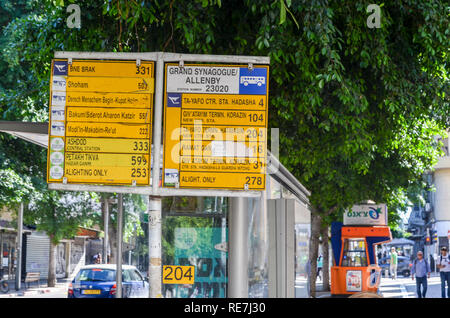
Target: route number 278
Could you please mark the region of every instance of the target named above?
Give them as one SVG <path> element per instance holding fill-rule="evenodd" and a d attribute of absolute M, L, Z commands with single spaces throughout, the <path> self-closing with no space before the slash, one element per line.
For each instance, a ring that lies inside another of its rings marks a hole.
<path fill-rule="evenodd" d="M 168 265 L 163 265 L 163 284 L 194 284 L 195 274 L 195 266 L 188 266 Z"/>

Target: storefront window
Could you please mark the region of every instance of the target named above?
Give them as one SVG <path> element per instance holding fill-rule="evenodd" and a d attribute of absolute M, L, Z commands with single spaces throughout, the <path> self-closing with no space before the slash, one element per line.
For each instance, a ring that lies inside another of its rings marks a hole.
<path fill-rule="evenodd" d="M 365 245 L 365 241 L 362 239 L 344 239 L 344 245 L 342 265 L 344 267 L 364 267 L 368 266 Z"/>

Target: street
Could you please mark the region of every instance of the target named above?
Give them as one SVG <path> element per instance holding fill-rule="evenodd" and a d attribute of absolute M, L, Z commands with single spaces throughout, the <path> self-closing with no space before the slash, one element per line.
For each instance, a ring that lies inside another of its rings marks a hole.
<path fill-rule="evenodd" d="M 416 287 L 416 281 L 411 279 L 411 277 L 407 277 L 399 276 L 395 281 L 390 278 L 382 277 L 380 285 L 380 292 L 384 298 L 417 298 Z M 428 279 L 428 286 L 427 291 L 426 298 L 441 298 L 441 285 L 440 278 L 437 274 L 432 274 L 431 278 Z"/>
<path fill-rule="evenodd" d="M 417 298 L 416 289 L 416 282 L 411 279 L 411 277 L 404 277 L 400 275 L 395 281 L 390 278 L 382 277 L 379 290 L 381 295 L 385 298 Z M 51 288 L 46 287 L 40 288 L 32 288 L 18 293 L 12 290 L 7 294 L 0 294 L 0 298 L 67 298 L 67 289 L 64 283 L 60 283 L 57 287 Z M 432 274 L 431 278 L 428 281 L 427 298 L 441 298 L 441 288 L 440 277 L 436 274 Z M 296 283 L 296 291 L 295 298 L 302 298 L 307 296 L 302 292 L 307 282 L 305 279 L 297 278 Z M 321 291 L 321 281 L 318 279 L 318 291 Z M 319 292 L 319 297 L 322 293 L 325 296 L 324 292 Z"/>
<path fill-rule="evenodd" d="M 381 295 L 385 298 L 417 298 L 416 289 L 416 281 L 411 279 L 411 276 L 407 277 L 399 275 L 396 280 L 392 280 L 389 276 L 388 278 L 382 277 L 381 280 L 379 290 Z M 441 298 L 441 283 L 439 274 L 433 273 L 428 280 L 428 285 L 426 298 Z M 307 280 L 297 276 L 295 287 L 295 297 L 298 298 L 306 297 L 306 288 Z M 322 281 L 318 278 L 316 290 L 317 290 L 316 297 L 321 298 L 326 298 L 330 296 L 330 293 L 322 291 Z"/>

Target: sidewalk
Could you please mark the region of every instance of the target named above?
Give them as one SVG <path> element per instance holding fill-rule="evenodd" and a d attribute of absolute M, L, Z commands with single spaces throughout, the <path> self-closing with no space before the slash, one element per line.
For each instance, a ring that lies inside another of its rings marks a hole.
<path fill-rule="evenodd" d="M 317 280 L 316 285 L 316 298 L 331 298 L 331 292 L 329 291 L 325 291 L 323 290 L 323 286 L 322 281 Z"/>
<path fill-rule="evenodd" d="M 37 295 L 48 293 L 57 292 L 67 292 L 67 287 L 70 281 L 70 278 L 62 278 L 57 280 L 55 287 L 47 287 L 47 279 L 41 279 L 39 283 L 35 282 L 30 283 L 28 288 L 26 288 L 27 283 L 21 282 L 21 286 L 20 290 L 15 290 L 15 280 L 8 280 L 9 287 L 9 291 L 6 293 L 0 293 L 0 298 L 5 298 L 26 296 Z"/>

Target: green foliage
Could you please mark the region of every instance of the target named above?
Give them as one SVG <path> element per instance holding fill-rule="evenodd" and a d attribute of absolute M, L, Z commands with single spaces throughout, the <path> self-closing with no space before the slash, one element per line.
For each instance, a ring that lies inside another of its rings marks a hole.
<path fill-rule="evenodd" d="M 441 1 L 420 1 L 386 2 L 382 7 L 381 29 L 369 29 L 366 24 L 368 1 L 282 0 L 269 2 L 264 0 L 196 1 L 78 1 L 82 14 L 81 30 L 67 28 L 65 7 L 69 2 L 48 1 L 32 2 L 34 11 L 27 15 L 20 14 L 5 28 L 3 58 L 20 81 L 0 96 L 2 119 L 45 120 L 47 111 L 49 66 L 55 50 L 82 51 L 169 51 L 205 54 L 263 55 L 271 57 L 269 127 L 280 127 L 280 160 L 312 193 L 310 201 L 319 213 L 336 213 L 356 203 L 369 199 L 379 202 L 393 202 L 398 193 L 417 183 L 422 173 L 433 166 L 440 152 L 433 136 L 446 134 L 441 130 L 449 125 L 448 37 L 450 30 L 448 19 L 448 5 Z M 30 157 L 26 157 L 25 162 L 31 163 Z"/>
<path fill-rule="evenodd" d="M 449 30 L 442 3 L 435 1 L 423 11 L 414 10 L 409 17 L 404 14 L 415 6 L 415 1 L 409 1 L 409 5 L 387 4 L 383 7 L 383 21 L 381 29 L 369 29 L 366 25 L 365 4 L 361 2 L 341 2 L 334 5 L 314 0 L 309 8 L 293 5 L 293 12 L 301 23 L 302 34 L 298 34 L 298 40 L 288 40 L 269 46 L 280 50 L 273 55 L 276 61 L 285 62 L 272 67 L 272 76 L 276 78 L 276 85 L 271 84 L 272 104 L 277 105 L 272 125 L 285 128 L 280 130 L 282 160 L 312 192 L 311 203 L 324 213 L 336 207 L 344 208 L 368 199 L 389 203 L 397 190 L 404 189 L 415 183 L 424 171 L 435 164 L 439 151 L 433 136 L 443 133 L 442 129 L 448 124 L 448 94 L 448 79 L 444 69 L 448 59 L 448 46 L 444 39 Z M 425 47 L 417 38 L 425 36 L 422 31 L 424 21 L 430 21 L 434 35 L 431 46 Z M 285 24 L 277 30 L 288 35 L 295 29 L 288 18 Z"/>
<path fill-rule="evenodd" d="M 43 198 L 34 204 L 29 204 L 27 209 L 24 212 L 24 223 L 32 224 L 36 224 L 38 231 L 45 231 L 55 245 L 59 243 L 62 238 L 73 238 L 76 234 L 80 225 L 83 225 L 86 220 L 93 217 L 93 214 L 98 214 L 99 208 L 99 201 L 97 196 L 91 193 L 85 192 L 76 192 L 46 191 Z"/>
<path fill-rule="evenodd" d="M 45 166 L 45 158 L 41 155 L 42 149 L 35 145 L 4 134 L 0 134 L 0 209 L 5 206 L 15 209 L 21 201 L 31 202 L 42 199 L 42 192 L 46 187 L 42 167 Z M 30 161 L 22 160 L 27 157 L 30 158 Z"/>

